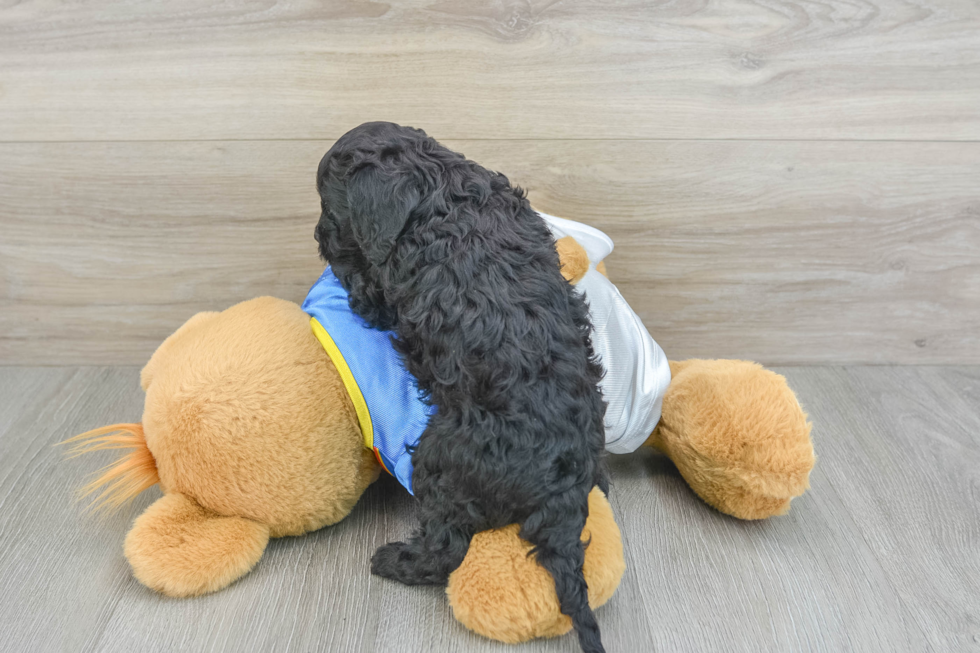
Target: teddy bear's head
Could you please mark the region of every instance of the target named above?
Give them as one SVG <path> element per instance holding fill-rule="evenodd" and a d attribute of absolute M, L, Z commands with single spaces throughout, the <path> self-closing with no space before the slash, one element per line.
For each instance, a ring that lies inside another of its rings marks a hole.
<path fill-rule="evenodd" d="M 372 455 L 363 446 L 354 408 L 337 372 L 311 330 L 308 316 L 294 303 L 265 296 L 241 303 L 219 313 L 198 313 L 160 346 L 141 373 L 141 384 L 146 392 L 143 425 L 147 446 L 155 458 L 162 490 L 192 496 L 200 505 L 222 515 L 236 515 L 269 525 L 272 536 L 298 535 L 338 521 L 348 513 L 377 471 Z"/>
<path fill-rule="evenodd" d="M 126 541 L 126 553 L 138 578 L 146 584 L 171 595 L 190 595 L 220 588 L 244 573 L 259 559 L 269 537 L 303 534 L 345 518 L 368 485 L 377 477 L 379 466 L 363 444 L 354 409 L 338 373 L 311 330 L 309 318 L 295 303 L 267 297 L 246 301 L 218 313 L 198 313 L 161 344 L 141 373 L 141 384 L 146 394 L 142 423 L 121 428 L 125 433 L 108 433 L 111 427 L 80 436 L 83 449 L 100 448 L 109 439 L 134 451 L 91 484 L 94 488 L 110 482 L 107 498 L 119 503 L 158 481 L 165 495 L 138 518 Z"/>

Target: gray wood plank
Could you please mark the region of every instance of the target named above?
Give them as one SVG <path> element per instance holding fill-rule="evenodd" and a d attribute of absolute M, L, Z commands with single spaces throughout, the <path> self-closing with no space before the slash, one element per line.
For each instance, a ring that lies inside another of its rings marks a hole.
<path fill-rule="evenodd" d="M 787 376 L 804 399 L 804 406 L 820 416 L 822 430 L 839 434 L 816 443 L 821 472 L 829 478 L 839 501 L 850 515 L 857 532 L 878 561 L 892 587 L 926 635 L 931 646 L 938 651 L 980 650 L 980 371 L 976 368 L 882 368 L 794 369 Z"/>
<path fill-rule="evenodd" d="M 530 189 L 531 200 L 542 210 L 590 223 L 608 232 L 618 245 L 607 263 L 612 278 L 671 358 L 704 357 L 746 358 L 771 363 L 855 362 L 980 363 L 980 143 L 795 143 L 571 141 L 452 141 L 448 143 Z M 142 364 L 165 337 L 198 310 L 217 310 L 262 294 L 300 302 L 321 269 L 312 234 L 320 209 L 313 182 L 315 167 L 329 142 L 0 144 L 0 364 Z"/>
<path fill-rule="evenodd" d="M 632 618 L 653 635 L 655 650 L 688 651 L 921 651 L 926 643 L 918 626 L 904 615 L 902 605 L 870 550 L 862 543 L 819 468 L 811 475 L 812 490 L 797 501 L 788 516 L 760 522 L 742 522 L 717 513 L 697 500 L 673 466 L 662 457 L 644 454 L 619 461 L 614 469 L 616 509 L 628 547 L 627 576 L 643 598 L 643 609 L 630 611 Z M 813 415 L 817 437 L 822 431 L 819 415 Z"/>
<path fill-rule="evenodd" d="M 746 523 L 719 514 L 698 501 L 667 459 L 649 452 L 612 459 L 612 504 L 624 534 L 627 571 L 618 593 L 598 613 L 608 651 L 967 651 L 980 649 L 978 476 L 980 368 L 884 367 L 792 368 L 782 369 L 812 417 L 818 460 L 810 491 L 795 502 L 789 516 Z M 139 417 L 142 401 L 136 368 L 0 368 L 0 625 L 6 650 L 151 651 L 507 651 L 577 651 L 573 635 L 514 647 L 479 638 L 454 621 L 441 589 L 408 588 L 369 576 L 368 561 L 376 545 L 409 534 L 416 518 L 412 500 L 389 478 L 372 486 L 347 520 L 311 535 L 274 541 L 253 573 L 218 594 L 187 600 L 166 599 L 142 587 L 131 576 L 120 547 L 130 520 L 159 495 L 154 488 L 118 515 L 101 520 L 82 513 L 70 493 L 112 455 L 65 461 L 51 444 L 83 429 Z"/>
<path fill-rule="evenodd" d="M 86 473 L 97 470 L 97 460 L 69 462 L 51 445 L 76 432 L 114 421 L 138 418 L 141 402 L 136 369 L 26 369 L 4 368 L 0 373 L 2 388 L 23 388 L 23 395 L 4 393 L 0 400 L 0 414 L 8 425 L 0 434 L 0 626 L 6 651 L 81 651 L 102 632 L 132 581 L 128 566 L 120 554 L 120 535 L 127 527 L 127 514 L 115 515 L 100 521 L 84 514 L 72 498 Z M 146 505 L 148 499 L 140 497 L 133 510 Z"/>
<path fill-rule="evenodd" d="M 3 3 L 0 7 L 0 140 L 118 140 L 335 138 L 364 119 L 385 119 L 424 126 L 441 138 L 538 138 L 979 139 L 980 132 L 980 8 L 970 0 L 783 1 L 778 3 L 512 0 L 405 0 L 395 3 L 355 0 L 337 3 L 174 0 L 166 3 L 109 0 L 97 3 Z"/>

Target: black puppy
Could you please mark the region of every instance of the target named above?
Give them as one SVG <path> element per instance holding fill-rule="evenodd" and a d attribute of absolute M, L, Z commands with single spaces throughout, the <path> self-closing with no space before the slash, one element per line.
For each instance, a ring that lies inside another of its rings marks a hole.
<path fill-rule="evenodd" d="M 372 560 L 372 572 L 407 584 L 443 584 L 462 562 L 474 533 L 519 522 L 521 537 L 534 545 L 537 560 L 554 578 L 562 612 L 572 617 L 583 650 L 593 653 L 603 650 L 583 575 L 584 547 L 580 539 L 588 512 L 587 495 L 596 484 L 606 492 L 609 486 L 600 457 L 604 447 L 604 403 L 597 385 L 602 373 L 592 350 L 587 306 L 560 274 L 556 245 L 543 219 L 532 210 L 521 189 L 512 187 L 505 176 L 489 171 L 440 145 L 422 131 L 389 123 L 366 123 L 343 135 L 321 160 L 317 181 L 323 211 L 316 232 L 320 251 L 350 295 L 350 308 L 374 327 L 396 330 L 396 348 L 435 411 L 412 456 L 414 491 L 420 503 L 421 527 L 408 543 L 396 542 L 379 548 Z"/>

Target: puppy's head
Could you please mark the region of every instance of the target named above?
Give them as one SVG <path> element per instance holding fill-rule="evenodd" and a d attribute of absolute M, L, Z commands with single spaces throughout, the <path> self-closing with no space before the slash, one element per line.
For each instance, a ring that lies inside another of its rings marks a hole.
<path fill-rule="evenodd" d="M 315 233 L 321 256 L 333 265 L 338 274 L 352 268 L 367 268 L 381 266 L 390 255 L 398 238 L 416 210 L 434 174 L 432 152 L 439 146 L 421 130 L 384 122 L 372 122 L 363 124 L 346 133 L 333 145 L 320 162 L 317 177 L 322 213 Z"/>

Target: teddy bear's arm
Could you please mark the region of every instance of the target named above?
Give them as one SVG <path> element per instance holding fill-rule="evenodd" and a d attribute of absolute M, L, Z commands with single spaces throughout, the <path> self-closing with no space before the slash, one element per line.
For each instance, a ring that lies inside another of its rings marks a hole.
<path fill-rule="evenodd" d="M 269 526 L 241 517 L 221 516 L 202 507 L 192 499 L 182 494 L 170 493 L 160 498 L 138 517 L 126 538 L 124 550 L 137 579 L 147 586 L 169 596 L 178 597 L 196 596 L 223 588 L 249 571 L 260 560 L 270 536 Z"/>

